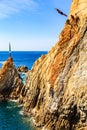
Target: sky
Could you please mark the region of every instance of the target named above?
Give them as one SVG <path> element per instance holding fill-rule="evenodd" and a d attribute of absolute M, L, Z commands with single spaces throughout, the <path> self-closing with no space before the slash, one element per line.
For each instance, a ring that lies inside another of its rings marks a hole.
<path fill-rule="evenodd" d="M 51 49 L 56 43 L 58 41 L 58 37 L 64 26 L 64 24 L 67 18 L 57 13 L 58 12 L 54 9 L 57 8 L 61 10 L 68 15 L 69 14 L 71 2 L 73 0 L 0 0 L 0 51 L 4 51 L 8 50 L 9 41 L 11 43 L 12 51 L 47 51 Z"/>

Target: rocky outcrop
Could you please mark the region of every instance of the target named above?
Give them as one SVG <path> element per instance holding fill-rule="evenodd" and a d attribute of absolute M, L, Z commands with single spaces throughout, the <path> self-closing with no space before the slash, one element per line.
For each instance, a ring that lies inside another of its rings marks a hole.
<path fill-rule="evenodd" d="M 0 99 L 7 98 L 17 99 L 22 88 L 23 84 L 21 78 L 16 69 L 14 65 L 12 57 L 9 57 L 8 60 L 5 61 L 1 69 L 0 70 Z"/>
<path fill-rule="evenodd" d="M 42 130 L 86 130 L 87 128 L 87 0 L 73 0 L 72 3 L 70 14 L 60 35 L 59 40 L 53 48 L 48 53 L 46 56 L 43 56 L 36 61 L 32 68 L 32 69 L 29 74 L 29 78 L 27 78 L 27 81 L 25 86 L 22 92 L 23 100 L 24 104 L 24 108 L 23 108 L 26 113 L 31 114 L 34 120 L 34 123 L 39 127 L 44 129 Z"/>
<path fill-rule="evenodd" d="M 24 73 L 28 72 L 28 67 L 26 66 L 20 66 L 17 68 L 18 72 Z"/>

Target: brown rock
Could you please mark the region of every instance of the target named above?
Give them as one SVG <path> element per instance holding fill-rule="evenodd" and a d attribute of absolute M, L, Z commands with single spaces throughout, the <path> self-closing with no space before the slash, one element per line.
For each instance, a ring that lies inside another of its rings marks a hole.
<path fill-rule="evenodd" d="M 24 111 L 30 114 L 31 114 L 34 119 L 34 123 L 38 126 L 46 130 L 86 130 L 87 126 L 87 0 L 73 0 L 72 3 L 71 10 L 68 19 L 65 24 L 63 31 L 61 32 L 59 40 L 53 48 L 49 51 L 47 55 L 42 58 L 39 58 L 35 63 L 29 75 L 29 77 L 26 82 L 25 89 L 23 89 L 23 93 L 26 91 L 26 95 L 23 100 L 24 104 Z"/>
<path fill-rule="evenodd" d="M 9 57 L 8 60 L 5 61 L 1 69 L 0 70 L 0 94 L 3 95 L 1 96 L 5 98 L 9 98 L 9 97 L 13 99 L 16 98 L 18 98 L 20 92 L 22 88 L 23 84 L 19 74 L 18 73 L 14 65 L 12 57 Z"/>
<path fill-rule="evenodd" d="M 26 66 L 19 66 L 17 69 L 19 72 L 24 73 L 28 72 L 28 67 Z"/>

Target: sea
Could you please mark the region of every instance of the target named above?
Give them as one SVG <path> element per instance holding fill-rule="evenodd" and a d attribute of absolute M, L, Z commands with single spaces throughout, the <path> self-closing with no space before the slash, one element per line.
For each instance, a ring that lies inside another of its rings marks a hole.
<path fill-rule="evenodd" d="M 29 118 L 24 116 L 23 114 L 21 105 L 19 105 L 16 103 L 12 101 L 0 101 L 0 130 L 36 130 L 33 125 L 32 125 L 30 120 Z M 34 63 L 40 56 L 44 54 L 45 56 L 47 53 L 47 51 L 13 51 L 15 52 L 11 52 L 13 58 L 14 64 L 16 68 L 20 66 L 24 66 L 24 65 L 28 67 L 29 71 L 31 69 Z M 1 50 L 0 55 L 0 67 L 1 69 L 3 62 L 7 60 L 9 56 L 9 52 L 5 51 L 2 52 Z M 22 79 L 24 80 L 24 76 L 26 75 L 22 75 Z"/>

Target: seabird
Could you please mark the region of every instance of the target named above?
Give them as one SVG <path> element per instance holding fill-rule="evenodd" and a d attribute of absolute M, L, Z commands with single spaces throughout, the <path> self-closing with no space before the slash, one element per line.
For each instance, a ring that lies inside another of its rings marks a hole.
<path fill-rule="evenodd" d="M 55 8 L 58 13 L 67 17 L 67 15 L 57 8 Z"/>

